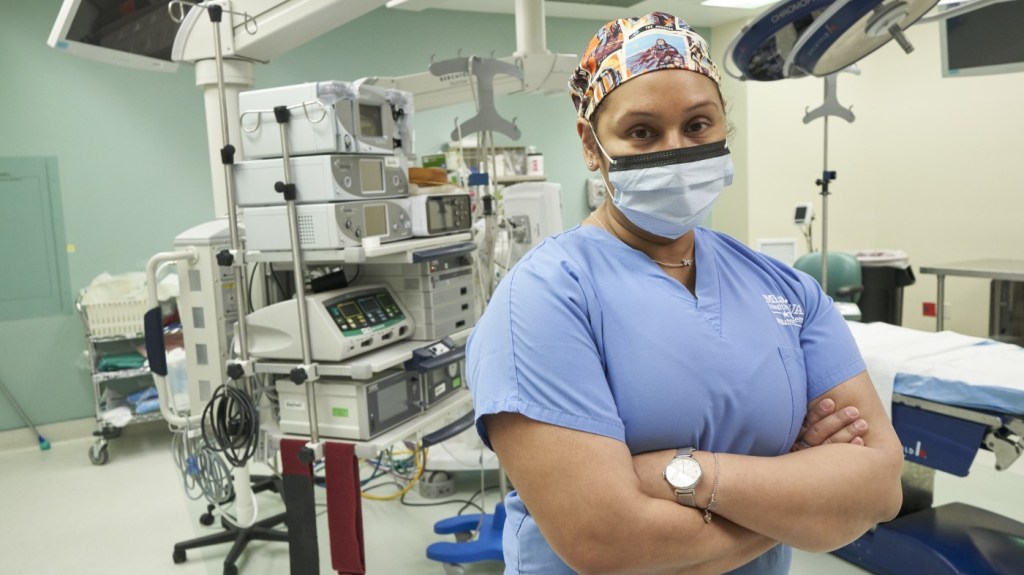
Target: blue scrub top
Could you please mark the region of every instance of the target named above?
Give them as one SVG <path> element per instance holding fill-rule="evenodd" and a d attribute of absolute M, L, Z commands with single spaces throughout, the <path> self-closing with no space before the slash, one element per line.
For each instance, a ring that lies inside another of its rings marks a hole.
<path fill-rule="evenodd" d="M 624 441 L 633 454 L 689 446 L 700 450 L 763 456 L 786 454 L 796 438 L 809 401 L 866 369 L 845 321 L 813 278 L 715 231 L 695 228 L 696 297 L 642 253 L 597 227 L 578 226 L 548 239 L 524 256 L 498 287 L 467 343 L 467 384 L 473 394 L 479 435 L 490 446 L 481 417 L 500 412 L 519 413 L 534 420 Z M 574 572 L 552 551 L 514 490 L 506 499 L 507 518 L 503 541 L 507 574 L 568 574 Z M 791 551 L 781 544 L 734 573 L 770 575 L 788 573 Z"/>

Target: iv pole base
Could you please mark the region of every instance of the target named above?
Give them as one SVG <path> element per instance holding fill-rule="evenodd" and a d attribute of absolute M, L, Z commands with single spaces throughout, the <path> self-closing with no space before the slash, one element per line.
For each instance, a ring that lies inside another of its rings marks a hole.
<path fill-rule="evenodd" d="M 180 564 L 187 560 L 186 550 L 195 549 L 224 543 L 233 542 L 232 546 L 224 560 L 223 575 L 238 575 L 238 569 L 235 564 L 250 541 L 277 541 L 288 542 L 288 532 L 274 529 L 272 527 L 285 523 L 285 514 L 281 513 L 259 521 L 250 527 L 242 528 L 229 523 L 222 516 L 221 524 L 225 531 L 175 544 L 172 557 L 175 564 Z M 253 493 L 269 490 L 277 493 L 281 492 L 280 480 L 276 478 L 253 476 Z"/>

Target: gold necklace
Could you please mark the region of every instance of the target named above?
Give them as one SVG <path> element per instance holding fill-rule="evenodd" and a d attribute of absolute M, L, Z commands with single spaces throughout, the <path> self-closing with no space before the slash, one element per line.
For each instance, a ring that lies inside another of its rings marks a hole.
<path fill-rule="evenodd" d="M 663 267 L 674 268 L 691 267 L 694 263 L 694 259 L 684 259 L 680 260 L 680 263 L 668 263 L 657 260 L 648 256 L 653 262 Z M 602 229 L 613 235 L 621 241 L 626 242 L 614 231 L 609 229 L 595 212 L 593 215 L 595 219 Z"/>

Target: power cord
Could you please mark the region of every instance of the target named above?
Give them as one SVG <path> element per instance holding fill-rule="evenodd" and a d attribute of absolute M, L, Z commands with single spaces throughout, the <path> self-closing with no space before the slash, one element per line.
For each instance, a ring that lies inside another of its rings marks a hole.
<path fill-rule="evenodd" d="M 392 465 L 392 474 L 396 476 L 396 479 L 401 479 L 407 481 L 403 487 L 400 481 L 395 481 L 372 486 L 364 487 L 361 494 L 363 498 L 379 501 L 387 501 L 399 499 L 412 489 L 422 476 L 427 457 L 427 450 L 418 445 L 412 454 L 416 464 L 414 475 L 410 477 L 405 476 L 395 473 L 394 465 Z M 378 496 L 367 493 L 370 490 L 393 483 L 401 487 L 399 492 L 386 496 Z M 391 450 L 387 452 L 389 459 L 391 459 Z"/>
<path fill-rule="evenodd" d="M 194 501 L 204 497 L 211 503 L 217 504 L 230 499 L 233 493 L 230 470 L 218 454 L 208 449 L 198 438 L 187 439 L 188 429 L 181 429 L 172 434 L 171 449 L 175 463 L 181 473 L 186 495 Z M 198 493 L 194 493 L 198 488 Z"/>
<path fill-rule="evenodd" d="M 228 463 L 235 467 L 243 467 L 255 452 L 259 434 L 259 412 L 256 404 L 250 395 L 241 389 L 225 384 L 216 389 L 203 411 L 201 429 L 203 439 L 212 451 L 222 452 Z"/>

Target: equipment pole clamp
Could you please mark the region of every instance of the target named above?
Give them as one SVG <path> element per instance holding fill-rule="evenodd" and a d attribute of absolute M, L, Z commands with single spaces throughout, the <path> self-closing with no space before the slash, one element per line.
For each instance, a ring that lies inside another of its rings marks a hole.
<path fill-rule="evenodd" d="M 310 464 L 323 460 L 324 456 L 324 446 L 322 442 L 315 443 L 309 442 L 299 451 L 299 457 L 300 461 L 306 464 Z"/>
<path fill-rule="evenodd" d="M 216 260 L 219 266 L 224 267 L 238 267 L 244 269 L 246 265 L 245 256 L 245 250 L 224 249 L 216 254 Z"/>
<path fill-rule="evenodd" d="M 252 376 L 255 372 L 255 361 L 251 359 L 244 360 L 238 359 L 233 359 L 228 362 L 226 370 L 228 376 L 232 379 L 237 381 L 243 377 Z"/>
<path fill-rule="evenodd" d="M 289 376 L 289 379 L 298 385 L 304 383 L 313 383 L 319 380 L 320 377 L 318 364 L 314 362 L 309 364 L 301 364 L 292 369 Z"/>

